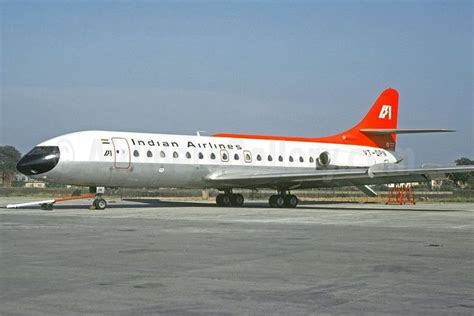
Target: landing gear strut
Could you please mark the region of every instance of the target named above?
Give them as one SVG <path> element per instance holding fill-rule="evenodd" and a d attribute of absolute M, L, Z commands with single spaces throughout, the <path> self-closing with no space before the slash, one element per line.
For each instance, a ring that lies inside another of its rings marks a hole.
<path fill-rule="evenodd" d="M 270 196 L 269 201 L 269 203 L 270 207 L 277 208 L 295 208 L 298 204 L 298 198 L 294 195 L 290 194 L 285 191 L 280 191 L 279 194 Z"/>
<path fill-rule="evenodd" d="M 244 202 L 244 198 L 242 194 L 234 194 L 230 189 L 229 191 L 225 191 L 225 193 L 223 194 L 218 194 L 216 197 L 216 204 L 219 206 L 223 206 L 227 207 L 230 206 L 234 206 L 238 207 L 242 206 Z"/>

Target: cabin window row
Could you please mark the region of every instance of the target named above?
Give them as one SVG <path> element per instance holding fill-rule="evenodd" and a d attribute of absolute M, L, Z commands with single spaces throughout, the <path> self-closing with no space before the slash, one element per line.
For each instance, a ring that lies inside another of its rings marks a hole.
<path fill-rule="evenodd" d="M 248 163 L 252 161 L 252 156 L 249 152 L 245 152 L 243 156 L 244 157 L 244 161 Z M 225 151 L 221 151 L 221 159 L 225 162 L 229 161 L 229 154 Z M 235 153 L 233 157 L 234 161 L 240 161 L 240 154 Z M 148 158 L 154 157 L 152 151 L 148 150 L 146 154 Z M 135 158 L 140 156 L 139 150 L 134 150 L 133 155 Z M 175 151 L 171 154 L 173 158 L 179 158 L 179 153 Z M 210 153 L 210 160 L 215 160 L 217 156 L 215 153 Z M 273 161 L 273 155 L 268 155 L 265 159 L 269 162 Z M 191 152 L 186 152 L 184 156 L 188 159 L 192 158 Z M 299 156 L 297 160 L 301 163 L 305 162 L 304 156 Z M 166 153 L 161 150 L 159 154 L 161 158 L 166 158 Z M 198 159 L 204 159 L 204 155 L 202 152 L 198 152 Z M 257 154 L 256 159 L 258 161 L 262 161 L 263 159 L 262 155 Z M 288 162 L 295 162 L 295 160 L 291 154 L 288 158 Z M 279 155 L 277 160 L 282 163 L 284 160 L 283 156 Z M 312 163 L 315 161 L 313 157 L 309 157 L 309 162 Z"/>

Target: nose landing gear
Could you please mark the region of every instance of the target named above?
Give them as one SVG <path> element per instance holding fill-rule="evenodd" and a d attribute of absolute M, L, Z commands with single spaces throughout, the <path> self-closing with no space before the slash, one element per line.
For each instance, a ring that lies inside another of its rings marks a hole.
<path fill-rule="evenodd" d="M 105 187 L 90 187 L 89 191 L 92 193 L 95 193 L 96 195 L 95 199 L 93 201 L 91 208 L 100 210 L 104 210 L 107 206 L 107 202 L 106 201 L 102 196 L 105 192 Z"/>
<path fill-rule="evenodd" d="M 101 197 L 96 197 L 93 202 L 92 205 L 95 209 L 103 210 L 107 207 L 107 203 L 106 200 Z"/>

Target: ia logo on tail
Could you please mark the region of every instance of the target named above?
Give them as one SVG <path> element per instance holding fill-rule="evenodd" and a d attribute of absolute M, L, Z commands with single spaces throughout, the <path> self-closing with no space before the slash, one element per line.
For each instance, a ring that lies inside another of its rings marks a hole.
<path fill-rule="evenodd" d="M 392 118 L 392 106 L 390 105 L 383 105 L 379 114 L 379 119 L 385 119 L 388 115 L 388 119 L 391 120 Z"/>

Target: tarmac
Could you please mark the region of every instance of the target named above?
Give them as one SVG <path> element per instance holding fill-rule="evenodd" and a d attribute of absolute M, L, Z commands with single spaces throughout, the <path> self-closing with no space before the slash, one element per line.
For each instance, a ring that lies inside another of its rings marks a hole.
<path fill-rule="evenodd" d="M 107 210 L 89 210 L 87 201 L 71 202 L 56 206 L 53 211 L 43 211 L 36 207 L 25 209 L 0 209 L 0 315 L 132 314 L 197 315 L 359 315 L 363 314 L 410 315 L 474 315 L 474 204 L 424 204 L 400 206 L 373 204 L 304 203 L 295 209 L 272 209 L 264 202 L 251 202 L 240 208 L 220 208 L 211 203 L 166 201 L 118 201 L 111 201 Z M 0 198 L 0 206 L 33 198 Z"/>

